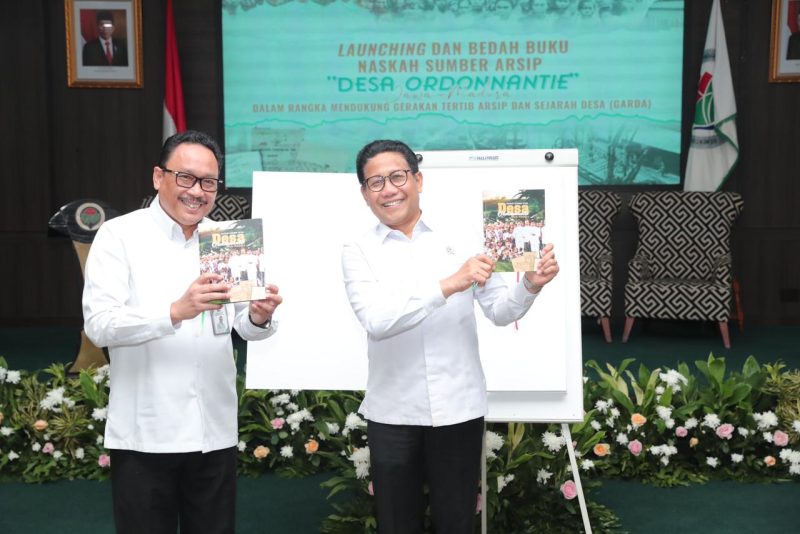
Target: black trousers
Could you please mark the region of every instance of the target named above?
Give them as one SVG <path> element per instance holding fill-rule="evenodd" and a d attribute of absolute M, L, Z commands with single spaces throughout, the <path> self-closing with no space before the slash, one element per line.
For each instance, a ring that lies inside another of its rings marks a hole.
<path fill-rule="evenodd" d="M 381 534 L 414 534 L 423 532 L 426 505 L 423 485 L 428 485 L 433 527 L 436 534 L 472 534 L 474 530 L 480 478 L 480 466 L 484 425 L 483 417 L 462 423 L 441 427 L 390 425 L 368 421 L 368 441 L 370 449 L 370 467 L 377 510 L 378 529 Z"/>
<path fill-rule="evenodd" d="M 116 449 L 111 451 L 112 465 L 111 473 L 113 506 L 116 531 L 120 534 L 175 534 L 180 526 L 180 534 L 233 534 L 235 527 L 236 473 L 236 448 L 230 448 L 204 453 L 199 452 L 181 453 L 148 453 Z"/>

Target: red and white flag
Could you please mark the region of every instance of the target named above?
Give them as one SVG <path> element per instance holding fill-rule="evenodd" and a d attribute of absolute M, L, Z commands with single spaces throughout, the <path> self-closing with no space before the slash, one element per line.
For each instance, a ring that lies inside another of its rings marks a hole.
<path fill-rule="evenodd" d="M 186 130 L 186 122 L 184 110 L 183 94 L 176 36 L 174 28 L 173 9 L 173 0 L 167 0 L 166 20 L 165 87 L 163 109 L 163 141 L 172 135 Z"/>
<path fill-rule="evenodd" d="M 712 6 L 696 98 L 696 107 L 684 184 L 684 191 L 716 191 L 721 187 L 737 163 L 739 150 L 736 123 L 736 106 L 722 16 L 719 0 L 714 0 Z"/>

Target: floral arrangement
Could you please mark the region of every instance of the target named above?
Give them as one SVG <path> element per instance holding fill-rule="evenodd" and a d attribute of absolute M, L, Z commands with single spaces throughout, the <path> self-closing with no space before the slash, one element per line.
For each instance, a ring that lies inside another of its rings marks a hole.
<path fill-rule="evenodd" d="M 695 363 L 695 375 L 685 363 L 674 369 L 650 369 L 640 364 L 635 373 L 630 369 L 634 360 L 626 359 L 617 367 L 586 362 L 584 421 L 570 427 L 583 487 L 591 491 L 605 477 L 633 478 L 661 486 L 701 483 L 713 477 L 750 481 L 800 480 L 800 372 L 786 371 L 781 363 L 760 365 L 750 356 L 740 372 L 727 372 L 724 359 L 711 356 Z M 363 395 L 355 392 L 246 390 L 241 376 L 237 384 L 239 396 L 239 471 L 253 477 L 269 471 L 292 478 L 322 471 L 332 474 L 325 484 L 335 511 L 321 527 L 324 532 L 376 532 L 365 421 L 356 413 Z M 68 376 L 64 365 L 54 365 L 34 374 L 10 369 L 0 357 L 0 479 L 42 482 L 67 478 L 102 479 L 108 476 L 112 461 L 102 444 L 108 397 L 108 366 L 80 371 L 78 376 Z M 489 423 L 486 430 L 487 473 L 486 501 L 477 497 L 476 513 L 485 507 L 493 530 L 520 532 L 575 532 L 581 525 L 576 486 L 559 424 Z M 620 526 L 612 511 L 588 499 L 587 504 L 594 532 L 610 532 Z"/>

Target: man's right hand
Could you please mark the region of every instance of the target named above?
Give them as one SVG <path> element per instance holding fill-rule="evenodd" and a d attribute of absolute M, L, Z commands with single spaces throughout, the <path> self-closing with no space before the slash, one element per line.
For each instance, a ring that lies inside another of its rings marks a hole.
<path fill-rule="evenodd" d="M 486 281 L 491 277 L 495 264 L 490 257 L 484 254 L 479 254 L 466 261 L 456 273 L 440 281 L 440 285 L 444 297 L 447 298 L 455 293 L 463 291 L 471 287 L 473 282 L 482 288 Z"/>
<path fill-rule="evenodd" d="M 189 287 L 180 299 L 172 303 L 170 309 L 170 315 L 173 325 L 177 325 L 180 321 L 194 318 L 204 311 L 221 309 L 222 305 L 213 303 L 212 301 L 228 300 L 229 296 L 230 284 L 221 282 L 223 276 L 213 273 L 203 273 Z"/>

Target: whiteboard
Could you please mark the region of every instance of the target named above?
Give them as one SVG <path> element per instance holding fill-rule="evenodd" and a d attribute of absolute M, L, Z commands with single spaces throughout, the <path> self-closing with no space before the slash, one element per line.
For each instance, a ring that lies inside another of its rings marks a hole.
<path fill-rule="evenodd" d="M 460 239 L 456 250 L 465 251 L 465 259 L 483 248 L 482 193 L 488 190 L 542 189 L 545 193 L 547 241 L 554 242 L 561 272 L 540 295 L 527 315 L 516 323 L 502 328 L 492 325 L 476 306 L 480 351 L 487 382 L 490 421 L 575 422 L 583 420 L 582 369 L 580 325 L 577 207 L 577 150 L 500 150 L 496 151 L 445 151 L 424 153 L 420 168 L 424 178 L 420 202 L 426 221 L 439 231 Z M 267 281 L 278 285 L 285 301 L 277 311 L 278 333 L 266 340 L 248 343 L 246 387 L 254 389 L 364 390 L 367 379 L 366 334 L 349 306 L 342 279 L 341 256 L 343 244 L 356 238 L 378 223 L 362 197 L 355 174 L 333 173 L 255 172 L 253 182 L 253 218 L 263 218 Z M 510 284 L 517 283 L 517 273 L 494 273 Z"/>

